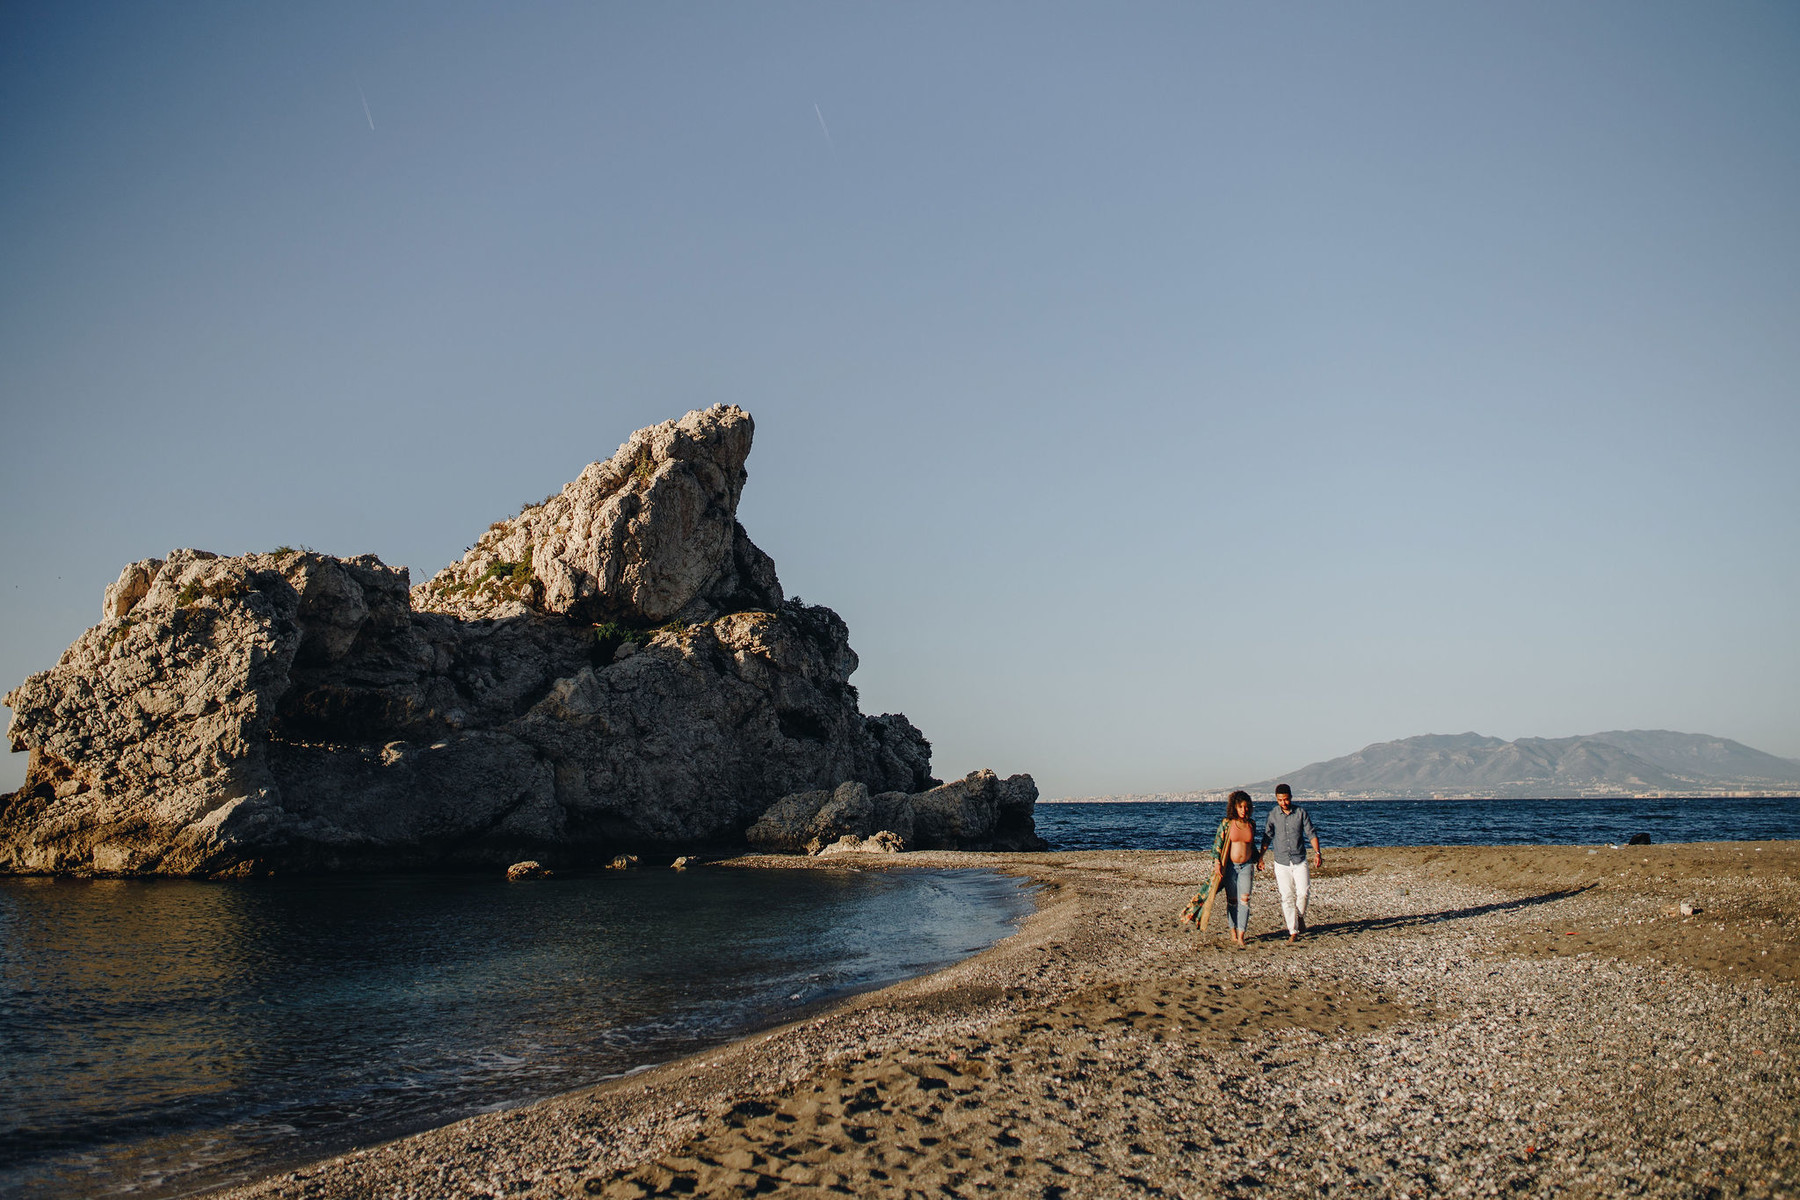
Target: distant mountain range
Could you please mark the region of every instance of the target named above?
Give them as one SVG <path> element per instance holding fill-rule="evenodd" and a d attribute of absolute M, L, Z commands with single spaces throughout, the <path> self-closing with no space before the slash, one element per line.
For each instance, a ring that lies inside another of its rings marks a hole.
<path fill-rule="evenodd" d="M 1771 755 L 1726 738 L 1657 730 L 1630 730 L 1555 739 L 1525 738 L 1509 741 L 1472 733 L 1422 736 L 1373 744 L 1351 755 L 1312 764 L 1281 776 L 1244 786 L 1260 799 L 1284 781 L 1303 797 L 1355 799 L 1509 798 L 1578 798 L 1612 796 L 1800 795 L 1800 761 Z M 1102 799 L 1221 799 L 1228 788 L 1209 791 Z"/>
<path fill-rule="evenodd" d="M 1632 730 L 1556 739 L 1528 738 L 1506 741 L 1473 733 L 1422 736 L 1371 745 L 1354 754 L 1306 766 L 1279 779 L 1252 785 L 1253 792 L 1271 790 L 1276 782 L 1288 782 L 1297 792 L 1324 797 L 1336 792 L 1345 798 L 1522 797 L 1582 797 L 1612 795 L 1713 795 L 1723 793 L 1795 794 L 1800 788 L 1800 761 L 1777 757 L 1729 739 L 1668 731 Z"/>

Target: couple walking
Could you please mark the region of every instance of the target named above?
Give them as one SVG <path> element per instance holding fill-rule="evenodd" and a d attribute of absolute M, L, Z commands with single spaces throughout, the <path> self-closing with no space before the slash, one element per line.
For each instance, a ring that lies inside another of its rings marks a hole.
<path fill-rule="evenodd" d="M 1250 795 L 1240 789 L 1229 794 L 1225 818 L 1220 822 L 1212 847 L 1213 869 L 1211 879 L 1183 914 L 1183 919 L 1195 919 L 1203 933 L 1214 902 L 1221 890 L 1225 896 L 1227 915 L 1234 943 L 1244 947 L 1255 872 L 1273 866 L 1290 943 L 1307 930 L 1305 918 L 1311 880 L 1305 845 L 1310 840 L 1315 865 L 1322 870 L 1323 861 L 1316 829 L 1305 809 L 1293 804 L 1291 787 L 1283 783 L 1276 788 L 1277 808 L 1271 810 L 1263 831 L 1260 848 L 1252 850 L 1256 840 Z"/>

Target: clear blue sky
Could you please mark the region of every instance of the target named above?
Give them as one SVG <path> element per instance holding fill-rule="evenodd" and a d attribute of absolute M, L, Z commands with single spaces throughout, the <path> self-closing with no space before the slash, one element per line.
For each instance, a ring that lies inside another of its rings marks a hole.
<path fill-rule="evenodd" d="M 1047 796 L 1221 786 L 1423 731 L 1555 736 L 1634 726 L 1715 733 L 1800 757 L 1800 6 L 1789 4 L 1205 4 L 28 4 L 0 12 L 0 687 L 46 667 L 98 614 L 101 591 L 125 562 L 188 545 L 230 554 L 288 543 L 436 571 L 491 521 L 551 492 L 638 427 L 723 400 L 746 406 L 759 423 L 742 518 L 795 592 L 850 622 L 865 711 L 905 711 L 937 744 L 937 773 L 1033 771 Z"/>

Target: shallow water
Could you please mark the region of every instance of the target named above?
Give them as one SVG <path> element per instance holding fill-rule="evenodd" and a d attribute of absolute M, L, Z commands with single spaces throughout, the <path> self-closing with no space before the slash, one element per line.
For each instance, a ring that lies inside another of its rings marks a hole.
<path fill-rule="evenodd" d="M 1301 798 L 1325 846 L 1566 844 L 1593 845 L 1624 841 L 1641 832 L 1657 842 L 1800 839 L 1800 798 L 1388 801 L 1326 801 Z M 1209 849 L 1224 808 L 1221 803 L 1149 802 L 1141 803 L 1041 803 L 1036 810 L 1036 830 L 1057 850 L 1122 849 Z M 1259 827 L 1274 803 L 1264 796 L 1254 806 Z"/>
<path fill-rule="evenodd" d="M 280 1167 L 581 1086 L 766 1026 L 820 1000 L 904 978 L 959 959 L 1009 934 L 1030 905 L 1022 882 L 991 872 L 702 870 L 619 872 L 518 884 L 460 875 L 217 883 L 174 881 L 0 880 L 0 1194 L 37 1197 L 110 1194 L 173 1195 L 256 1176 Z"/>

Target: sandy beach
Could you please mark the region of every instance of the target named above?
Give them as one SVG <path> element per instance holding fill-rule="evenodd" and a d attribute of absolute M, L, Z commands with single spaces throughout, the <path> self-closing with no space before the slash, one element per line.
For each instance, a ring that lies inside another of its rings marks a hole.
<path fill-rule="evenodd" d="M 1533 1195 L 1800 1196 L 1800 842 L 1623 847 L 1327 849 L 1327 870 L 1315 877 L 1309 934 L 1289 945 L 1271 874 L 1258 877 L 1247 949 L 1193 933 L 1175 921 L 1205 861 L 1192 853 L 906 854 L 891 866 L 985 867 L 1035 880 L 1040 907 L 1015 936 L 960 964 L 703 1054 L 521 1109 L 486 1115 L 216 1194 L 231 1197 L 536 1197 L 781 1194 L 901 1196 Z M 705 869 L 884 869 L 888 861 L 747 858 Z"/>

